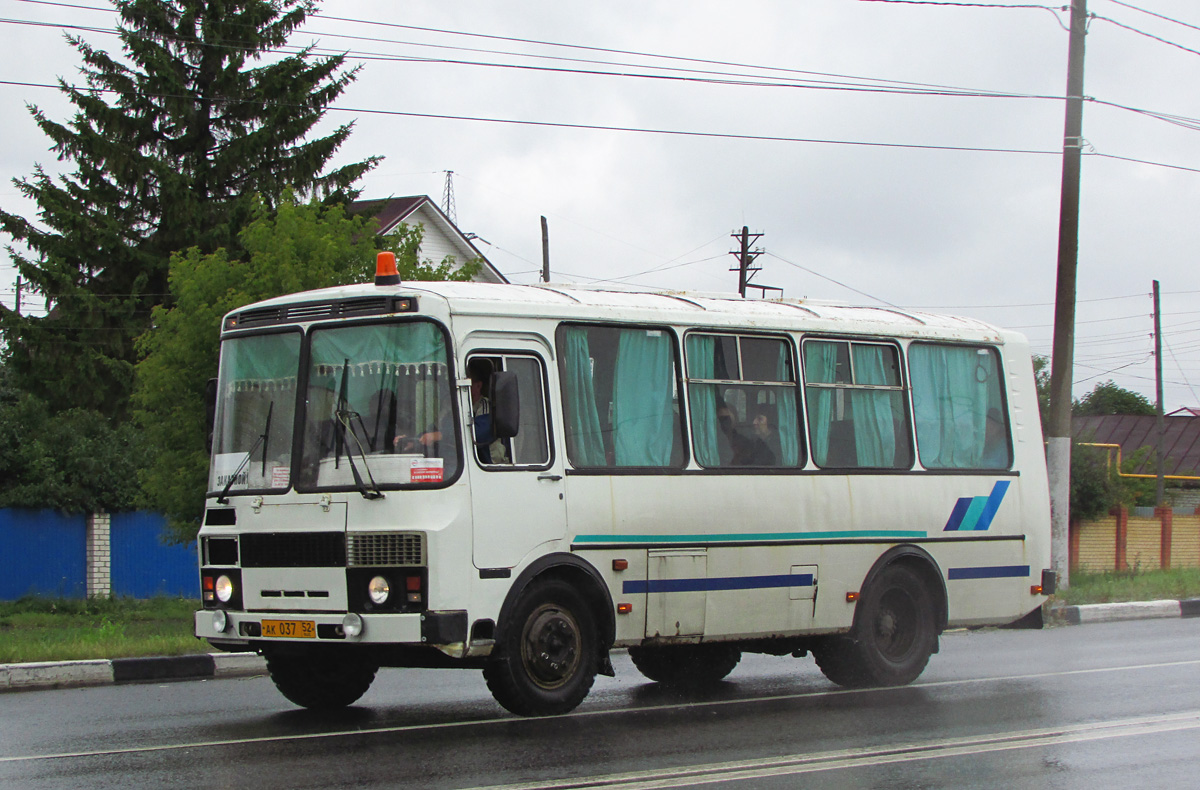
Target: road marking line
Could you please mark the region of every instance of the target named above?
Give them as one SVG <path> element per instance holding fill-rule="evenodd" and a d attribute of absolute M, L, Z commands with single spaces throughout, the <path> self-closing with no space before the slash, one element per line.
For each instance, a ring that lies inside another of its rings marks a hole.
<path fill-rule="evenodd" d="M 749 780 L 981 754 L 1124 737 L 1131 737 L 1200 728 L 1200 710 L 1169 715 L 1123 719 L 1057 728 L 1046 728 L 1000 733 L 994 735 L 901 744 L 871 749 L 842 750 L 662 769 L 570 779 L 491 786 L 477 790 L 586 790 L 591 787 L 612 790 L 650 790 Z"/>
<path fill-rule="evenodd" d="M 689 702 L 567 713 L 564 718 L 589 718 L 690 709 L 715 708 L 736 705 L 820 698 L 828 696 L 902 691 L 906 689 L 930 689 L 1047 678 L 1200 665 L 1200 659 L 1114 667 L 1095 668 L 981 678 L 939 681 L 881 688 L 859 689 L 835 689 L 758 697 Z M 397 733 L 495 725 L 511 725 L 524 721 L 537 722 L 545 719 L 498 718 L 425 724 L 404 725 L 336 731 L 238 738 L 73 752 L 27 755 L 0 756 L 0 764 L 45 760 L 70 759 L 192 749 L 381 734 Z"/>

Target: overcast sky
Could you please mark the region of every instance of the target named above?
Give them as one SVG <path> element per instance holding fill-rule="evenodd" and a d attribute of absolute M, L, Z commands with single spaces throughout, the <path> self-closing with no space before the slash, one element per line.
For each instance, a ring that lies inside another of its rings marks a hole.
<path fill-rule="evenodd" d="M 1061 8 L 837 0 L 751 0 L 724 2 L 421 0 L 367 2 L 329 1 L 292 41 L 348 53 L 363 68 L 326 123 L 356 122 L 340 161 L 383 155 L 383 164 L 362 182 L 364 198 L 426 194 L 441 204 L 446 170 L 452 170 L 457 223 L 512 282 L 535 282 L 541 265 L 540 215 L 549 220 L 552 279 L 735 292 L 731 234 L 745 225 L 760 236 L 757 283 L 783 288 L 784 297 L 920 308 L 971 316 L 1025 332 L 1037 352 L 1049 354 L 1053 319 L 1068 36 Z M 1194 0 L 1089 0 L 1085 105 L 1075 395 L 1109 378 L 1154 400 L 1151 282 L 1158 278 L 1163 291 L 1165 407 L 1200 406 L 1200 132 L 1200 8 Z M 72 5 L 0 0 L 0 81 L 35 83 L 77 78 L 78 55 L 63 39 L 63 23 L 111 30 L 116 16 L 103 0 L 65 0 Z M 60 168 L 24 107 L 35 103 L 58 121 L 69 118 L 68 107 L 54 90 L 0 84 L 0 206 L 32 218 L 37 212 L 9 183 L 40 164 Z M 12 268 L 0 267 L 0 301 L 13 303 Z M 81 35 L 98 47 L 116 48 L 115 36 L 91 31 Z"/>

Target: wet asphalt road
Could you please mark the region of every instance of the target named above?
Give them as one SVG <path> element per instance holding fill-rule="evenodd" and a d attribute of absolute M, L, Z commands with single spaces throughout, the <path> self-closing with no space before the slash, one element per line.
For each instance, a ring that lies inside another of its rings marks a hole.
<path fill-rule="evenodd" d="M 1200 787 L 1200 619 L 1145 621 L 1027 631 L 983 631 L 947 634 L 925 674 L 909 688 L 846 692 L 827 683 L 810 660 L 748 655 L 725 683 L 707 695 L 679 696 L 642 679 L 622 652 L 614 655 L 617 678 L 599 678 L 591 695 L 574 714 L 551 719 L 518 719 L 493 703 L 478 671 L 384 670 L 360 705 L 336 715 L 315 715 L 291 706 L 264 677 L 0 694 L 0 788 L 464 788 L 471 787 L 604 788 L 716 787 L 728 790 L 751 788 L 1182 788 Z"/>

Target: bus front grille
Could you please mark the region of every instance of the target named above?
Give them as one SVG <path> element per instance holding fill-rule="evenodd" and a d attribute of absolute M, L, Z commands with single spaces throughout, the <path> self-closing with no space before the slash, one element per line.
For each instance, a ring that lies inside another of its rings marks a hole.
<path fill-rule="evenodd" d="M 422 566 L 426 565 L 424 533 L 389 533 L 387 534 L 347 534 L 347 565 L 351 567 L 376 566 L 383 567 L 412 566 Z"/>
<path fill-rule="evenodd" d="M 241 563 L 244 568 L 293 568 L 344 567 L 346 563 L 346 548 L 344 532 L 314 532 L 310 533 L 283 533 L 243 534 L 240 539 Z"/>

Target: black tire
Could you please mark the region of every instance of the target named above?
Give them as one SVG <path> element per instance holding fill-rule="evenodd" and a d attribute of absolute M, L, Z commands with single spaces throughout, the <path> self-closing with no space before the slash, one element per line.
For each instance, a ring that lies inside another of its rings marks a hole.
<path fill-rule="evenodd" d="M 668 685 L 691 688 L 699 688 L 712 685 L 723 679 L 734 669 L 741 659 L 741 651 L 735 647 L 719 644 L 701 644 L 697 645 L 658 646 L 638 646 L 629 648 L 629 655 L 637 669 L 648 679 Z"/>
<path fill-rule="evenodd" d="M 377 665 L 361 657 L 332 651 L 313 651 L 301 653 L 267 653 L 267 669 L 278 690 L 290 701 L 302 707 L 319 710 L 331 710 L 346 707 L 357 701 L 369 688 L 378 669 Z"/>
<path fill-rule="evenodd" d="M 582 595 L 569 583 L 555 578 L 533 582 L 518 601 L 499 641 L 495 658 L 486 665 L 482 673 L 495 699 L 509 711 L 522 716 L 541 716 L 567 713 L 579 705 L 589 692 L 598 669 L 599 649 L 595 616 Z"/>
<path fill-rule="evenodd" d="M 921 674 L 935 649 L 938 636 L 934 599 L 927 586 L 914 571 L 903 565 L 893 564 L 883 569 L 864 594 L 858 605 L 854 626 L 849 635 L 826 638 L 814 646 L 813 653 L 818 665 L 827 678 L 838 685 L 854 688 L 903 685 L 912 682 Z"/>

